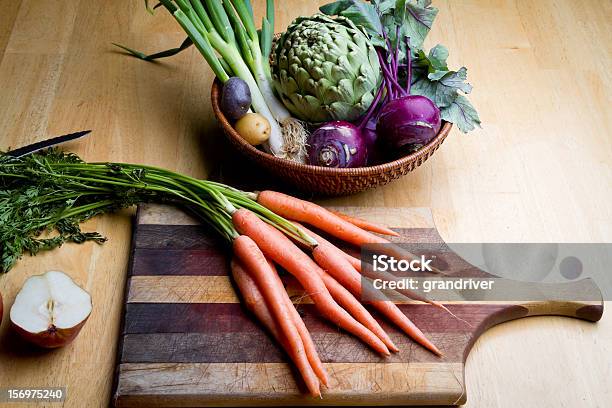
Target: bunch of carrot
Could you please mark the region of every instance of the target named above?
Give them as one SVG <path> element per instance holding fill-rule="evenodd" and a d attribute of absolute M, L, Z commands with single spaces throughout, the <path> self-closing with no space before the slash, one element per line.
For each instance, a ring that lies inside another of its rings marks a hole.
<path fill-rule="evenodd" d="M 303 234 L 317 243 L 304 251 L 278 229 L 268 224 L 253 212 L 245 208 L 236 209 L 232 214 L 232 224 L 240 235 L 233 239 L 232 275 L 248 309 L 252 312 L 283 347 L 300 372 L 308 389 L 313 396 L 320 396 L 320 385 L 328 386 L 328 378 L 306 326 L 288 296 L 277 272 L 275 265 L 279 265 L 296 278 L 323 317 L 360 339 L 375 351 L 384 356 L 400 351 L 379 324 L 358 300 L 362 293 L 361 262 L 299 223 L 308 224 L 338 239 L 357 246 L 372 243 L 390 243 L 385 239 L 373 233 L 397 235 L 394 231 L 343 214 L 335 213 L 315 204 L 273 191 L 263 191 L 253 196 L 259 204 L 278 215 L 290 221 Z M 371 301 L 371 306 L 410 337 L 437 355 L 442 355 L 438 349 L 406 315 L 391 301 Z"/>
<path fill-rule="evenodd" d="M 397 346 L 359 300 L 365 287 L 361 278 L 376 272 L 367 267 L 361 272 L 361 262 L 302 225 L 311 226 L 339 240 L 358 247 L 368 244 L 391 244 L 388 240 L 374 233 L 396 235 L 393 231 L 341 214 L 335 214 L 315 204 L 272 191 L 256 193 L 244 192 L 214 181 L 198 179 L 166 169 L 129 163 L 86 163 L 73 154 L 52 149 L 21 157 L 15 157 L 0 153 L 0 183 L 5 193 L 1 200 L 0 211 L 0 235 L 5 245 L 0 245 L 1 258 L 0 270 L 9 270 L 24 252 L 34 253 L 54 248 L 65 242 L 105 241 L 99 233 L 81 232 L 80 224 L 94 216 L 143 202 L 170 202 L 188 209 L 207 223 L 234 247 L 233 274 L 248 306 L 278 340 L 299 370 L 313 395 L 320 395 L 320 385 L 328 384 L 328 378 L 306 327 L 287 296 L 275 268 L 280 266 L 295 277 L 323 317 L 358 338 L 382 356 L 398 351 Z M 372 301 L 370 306 L 416 341 L 437 355 L 441 353 L 410 320 L 391 301 Z M 385 251 L 399 259 L 414 258 L 412 254 L 395 245 L 384 245 Z M 403 293 L 410 297 L 444 307 L 412 293 Z"/>

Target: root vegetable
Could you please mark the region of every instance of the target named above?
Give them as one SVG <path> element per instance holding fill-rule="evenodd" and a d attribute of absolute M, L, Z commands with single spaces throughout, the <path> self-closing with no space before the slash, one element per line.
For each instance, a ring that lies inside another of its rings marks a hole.
<path fill-rule="evenodd" d="M 358 337 L 375 350 L 381 354 L 386 355 L 390 354 L 388 349 L 378 337 L 355 319 L 333 299 L 320 274 L 314 273 L 319 267 L 310 257 L 303 252 L 281 232 L 275 228 L 271 228 L 253 213 L 245 209 L 235 211 L 232 217 L 234 226 L 237 231 L 252 238 L 265 255 L 297 278 L 308 294 L 313 300 L 317 308 L 323 316 L 347 331 Z"/>
<path fill-rule="evenodd" d="M 255 242 L 247 236 L 243 235 L 235 239 L 233 243 L 234 254 L 245 267 L 251 277 L 255 282 L 267 305 L 277 325 L 287 342 L 289 354 L 301 373 L 312 396 L 320 396 L 320 383 L 307 358 L 303 342 L 295 325 L 283 296 L 284 288 L 279 286 L 274 276 L 276 272 L 271 268 L 263 254 Z"/>
<path fill-rule="evenodd" d="M 309 139 L 308 148 L 308 159 L 310 164 L 318 166 L 336 168 L 363 167 L 366 163 L 368 154 L 366 144 L 359 128 L 351 123 L 343 121 L 335 121 L 326 123 L 313 132 Z"/>
<path fill-rule="evenodd" d="M 237 120 L 246 115 L 250 108 L 252 102 L 250 89 L 245 81 L 237 77 L 231 77 L 223 86 L 222 95 L 220 103 L 220 106 L 224 114 L 232 120 Z"/>
<path fill-rule="evenodd" d="M 304 227 L 296 223 L 302 229 L 317 240 L 319 244 L 313 251 L 313 257 L 319 266 L 324 269 L 346 288 L 357 297 L 363 298 L 363 287 L 364 283 L 359 272 L 354 268 L 341 250 L 328 241 Z M 442 355 L 440 351 L 408 317 L 404 315 L 398 307 L 393 302 L 385 300 L 373 300 L 368 302 L 383 315 L 401 329 L 414 340 L 437 355 Z M 369 291 L 375 290 L 372 286 Z"/>
<path fill-rule="evenodd" d="M 290 354 L 290 347 L 279 326 L 274 320 L 269 308 L 266 304 L 264 299 L 254 280 L 252 279 L 238 260 L 233 259 L 231 265 L 232 275 L 242 295 L 247 308 L 257 317 L 279 343 L 284 347 L 288 354 Z M 283 289 L 283 296 L 298 332 L 302 340 L 308 360 L 317 376 L 323 385 L 328 386 L 329 382 L 327 373 L 319 357 L 310 334 L 301 317 L 285 291 Z M 276 274 L 277 283 L 282 288 L 282 283 Z M 272 270 L 276 272 L 274 265 L 270 262 L 268 262 Z"/>
<path fill-rule="evenodd" d="M 263 191 L 258 194 L 257 201 L 265 207 L 274 212 L 286 218 L 300 222 L 304 222 L 316 227 L 346 242 L 356 245 L 360 245 L 370 243 L 388 243 L 389 241 L 362 229 L 345 220 L 326 209 L 316 204 L 293 197 L 282 193 L 270 191 Z"/>
<path fill-rule="evenodd" d="M 236 122 L 235 127 L 236 131 L 250 144 L 254 146 L 260 145 L 269 139 L 271 130 L 270 123 L 266 118 L 259 114 L 255 113 L 248 113 Z"/>
<path fill-rule="evenodd" d="M 366 244 L 388 244 L 379 248 L 381 252 L 399 259 L 414 260 L 418 259 L 415 255 L 398 245 L 393 244 L 388 240 L 358 227 L 335 214 L 323 207 L 311 202 L 302 200 L 285 194 L 268 190 L 260 192 L 257 197 L 257 201 L 266 208 L 285 218 L 309 224 L 333 236 L 353 245 L 360 247 Z M 432 272 L 441 272 L 432 267 Z"/>
<path fill-rule="evenodd" d="M 348 222 L 364 230 L 390 236 L 399 237 L 400 235 L 396 232 L 386 227 L 376 224 L 370 222 L 356 217 L 350 216 L 341 212 L 331 210 L 329 211 Z"/>
<path fill-rule="evenodd" d="M 418 95 L 407 95 L 400 98 L 392 100 L 383 106 L 378 116 L 377 133 L 382 139 L 383 144 L 391 151 L 397 150 L 409 145 L 425 145 L 438 134 L 441 126 L 440 110 L 429 98 Z"/>

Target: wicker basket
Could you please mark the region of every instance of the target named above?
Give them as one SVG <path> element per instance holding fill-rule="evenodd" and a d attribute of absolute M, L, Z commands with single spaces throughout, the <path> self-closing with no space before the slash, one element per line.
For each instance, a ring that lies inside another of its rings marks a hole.
<path fill-rule="evenodd" d="M 444 123 L 438 135 L 422 148 L 414 153 L 391 162 L 373 166 L 357 168 L 330 168 L 301 164 L 275 157 L 256 148 L 247 143 L 234 129 L 228 120 L 221 111 L 219 105 L 221 96 L 222 84 L 216 80 L 212 85 L 211 99 L 214 112 L 226 135 L 233 146 L 248 158 L 274 175 L 303 192 L 329 196 L 347 195 L 356 193 L 382 185 L 399 178 L 414 170 L 432 156 L 448 135 L 452 127 L 451 123 Z"/>

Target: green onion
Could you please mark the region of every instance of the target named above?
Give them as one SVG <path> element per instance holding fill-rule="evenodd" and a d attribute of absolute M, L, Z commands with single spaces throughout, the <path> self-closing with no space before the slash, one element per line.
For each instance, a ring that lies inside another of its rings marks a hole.
<path fill-rule="evenodd" d="M 272 49 L 274 21 L 274 0 L 266 0 L 266 14 L 262 22 L 262 28 L 258 31 L 255 24 L 251 3 L 247 0 L 163 0 L 159 2 L 171 13 L 206 60 L 215 74 L 222 82 L 226 82 L 231 76 L 238 76 L 247 83 L 251 92 L 253 110 L 267 118 L 271 126 L 271 132 L 267 147 L 274 155 L 301 162 L 305 161 L 306 128 L 300 121 L 292 117 L 290 113 L 274 94 L 269 57 Z M 117 45 L 133 55 L 144 60 L 151 60 L 179 52 L 175 49 L 151 55 L 147 55 L 124 46 Z"/>

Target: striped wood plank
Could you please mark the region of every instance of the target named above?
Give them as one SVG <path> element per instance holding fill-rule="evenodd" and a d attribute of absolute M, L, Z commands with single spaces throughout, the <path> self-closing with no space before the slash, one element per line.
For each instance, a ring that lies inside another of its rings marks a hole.
<path fill-rule="evenodd" d="M 600 315 L 599 304 L 541 302 L 463 301 L 448 302 L 447 307 L 469 325 L 433 307 L 411 301 L 400 302 L 399 307 L 445 352 L 443 359 L 433 356 L 383 320 L 381 324 L 402 351 L 385 360 L 372 352 L 354 337 L 342 332 L 319 317 L 312 303 L 292 277 L 282 276 L 288 291 L 310 331 L 331 378 L 330 388 L 324 391 L 322 400 L 315 400 L 304 395 L 304 388 L 283 352 L 243 309 L 228 275 L 228 253 L 222 242 L 187 214 L 166 206 L 146 205 L 139 209 L 133 237 L 133 247 L 115 391 L 115 404 L 120 407 L 316 405 L 443 405 L 460 404 L 466 401 L 463 372 L 465 359 L 475 339 L 487 328 L 501 322 L 530 315 L 559 314 L 595 320 Z M 400 242 L 442 242 L 428 210 L 418 208 L 376 209 L 339 208 L 349 213 L 394 227 L 401 233 Z M 450 252 L 443 260 L 470 277 L 487 275 Z"/>

